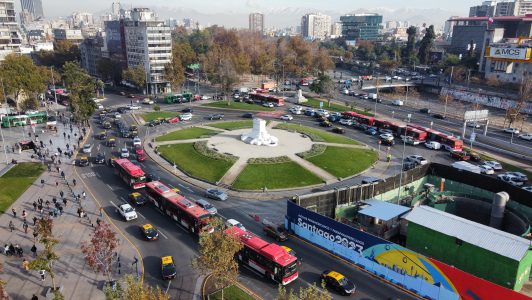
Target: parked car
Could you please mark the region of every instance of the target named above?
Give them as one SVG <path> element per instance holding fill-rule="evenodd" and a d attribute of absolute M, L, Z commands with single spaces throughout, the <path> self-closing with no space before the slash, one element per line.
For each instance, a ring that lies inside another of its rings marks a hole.
<path fill-rule="evenodd" d="M 206 189 L 205 195 L 210 198 L 221 201 L 224 201 L 228 199 L 228 195 L 224 192 L 220 190 L 216 189 L 208 189 L 207 191 Z"/>
<path fill-rule="evenodd" d="M 502 130 L 504 131 L 502 132 L 513 134 L 519 134 L 520 131 L 516 128 L 506 128 Z"/>
<path fill-rule="evenodd" d="M 532 192 L 532 186 L 526 186 L 521 188 L 529 192 Z"/>
<path fill-rule="evenodd" d="M 324 282 L 326 287 L 330 288 L 341 294 L 346 296 L 354 294 L 356 289 L 355 285 L 350 281 L 343 275 L 334 271 L 326 270 L 321 273 L 320 279 Z"/>
<path fill-rule="evenodd" d="M 510 184 L 516 186 L 521 186 L 525 184 L 523 182 L 518 179 L 520 178 L 511 175 L 505 174 L 499 174 L 501 175 L 497 175 L 497 178 Z"/>
<path fill-rule="evenodd" d="M 197 199 L 195 202 L 197 205 L 201 207 L 207 211 L 212 215 L 216 215 L 217 213 L 217 209 L 212 204 L 207 201 L 203 199 Z"/>
<path fill-rule="evenodd" d="M 486 175 L 494 174 L 495 172 L 491 166 L 485 165 L 479 165 L 480 170 L 482 174 L 488 174 Z"/>
<path fill-rule="evenodd" d="M 532 140 L 532 133 L 523 133 L 525 134 L 520 134 L 518 137 L 521 139 L 525 140 L 530 141 Z"/>
<path fill-rule="evenodd" d="M 437 150 L 441 149 L 441 144 L 439 142 L 433 141 L 428 141 L 424 143 L 425 147 L 430 149 Z"/>
<path fill-rule="evenodd" d="M 420 165 L 424 165 L 428 163 L 428 160 L 423 157 L 424 156 L 418 155 L 410 155 L 406 157 L 405 160 L 414 162 L 415 163 Z"/>
<path fill-rule="evenodd" d="M 289 121 L 293 120 L 293 117 L 292 116 L 287 114 L 288 115 L 282 115 L 280 118 L 280 119 L 285 121 Z"/>
<path fill-rule="evenodd" d="M 470 159 L 469 155 L 465 151 L 461 151 L 453 150 L 454 151 L 450 151 L 450 156 L 455 159 L 463 161 L 466 161 Z"/>
<path fill-rule="evenodd" d="M 489 166 L 493 168 L 496 171 L 502 170 L 502 166 L 499 162 L 495 161 L 491 160 L 493 161 L 485 161 L 484 164 Z"/>

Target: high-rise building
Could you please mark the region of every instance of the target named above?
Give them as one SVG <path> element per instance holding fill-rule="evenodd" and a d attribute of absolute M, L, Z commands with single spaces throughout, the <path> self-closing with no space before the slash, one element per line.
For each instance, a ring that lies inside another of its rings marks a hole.
<path fill-rule="evenodd" d="M 480 5 L 470 7 L 469 13 L 469 17 L 490 17 L 494 16 L 497 3 L 497 1 L 485 1 Z"/>
<path fill-rule="evenodd" d="M 111 13 L 113 17 L 118 18 L 120 17 L 120 14 L 121 6 L 119 1 L 114 1 L 112 4 Z"/>
<path fill-rule="evenodd" d="M 16 16 L 15 9 L 14 0 L 0 0 L 0 61 L 3 61 L 6 55 L 16 52 L 20 51 L 20 47 L 22 42 L 22 37 L 21 32 L 16 20 Z"/>
<path fill-rule="evenodd" d="M 516 15 L 520 16 L 524 16 L 528 14 L 532 14 L 532 0 L 516 0 L 515 3 L 516 8 L 515 11 Z"/>
<path fill-rule="evenodd" d="M 33 15 L 34 20 L 43 19 L 44 19 L 44 15 L 43 11 L 42 2 L 41 0 L 21 0 L 21 5 L 22 11 L 26 10 Z"/>
<path fill-rule="evenodd" d="M 331 26 L 331 17 L 327 15 L 323 15 L 320 13 L 313 14 L 307 14 L 302 17 L 301 22 L 301 33 L 304 38 L 315 40 L 316 39 L 322 40 L 330 36 Z"/>
<path fill-rule="evenodd" d="M 501 1 L 496 4 L 496 7 L 494 16 L 515 16 L 516 14 L 516 2 L 512 1 Z"/>
<path fill-rule="evenodd" d="M 249 15 L 249 30 L 255 32 L 264 33 L 264 15 L 261 13 L 252 13 L 250 14 Z"/>
<path fill-rule="evenodd" d="M 72 27 L 79 27 L 88 26 L 94 24 L 93 17 L 94 16 L 90 13 L 86 12 L 74 12 L 70 18 Z"/>
<path fill-rule="evenodd" d="M 353 15 L 349 15 L 341 16 L 340 20 L 342 24 L 342 35 L 346 40 L 347 44 L 355 44 L 359 40 L 364 40 L 373 41 L 378 40 L 382 26 L 382 15 L 376 14 L 357 14 Z"/>
<path fill-rule="evenodd" d="M 459 18 L 458 16 L 451 16 L 449 20 L 446 21 L 444 27 L 443 31 L 443 35 L 444 39 L 449 40 L 452 38 L 453 26 L 454 28 L 455 22 L 452 20 Z"/>
<path fill-rule="evenodd" d="M 331 37 L 337 37 L 341 36 L 342 32 L 342 23 L 338 22 L 336 22 L 331 25 Z"/>
<path fill-rule="evenodd" d="M 27 10 L 23 9 L 19 14 L 19 18 L 21 25 L 27 25 L 34 21 L 34 17 L 32 13 Z"/>
<path fill-rule="evenodd" d="M 127 67 L 133 67 L 142 66 L 146 72 L 148 87 L 148 93 L 165 93 L 170 91 L 170 85 L 164 74 L 165 65 L 171 61 L 172 55 L 172 47 L 171 28 L 165 25 L 163 21 L 159 21 L 151 10 L 147 8 L 134 8 L 131 12 L 131 19 L 124 20 L 124 26 L 125 46 L 127 58 Z"/>

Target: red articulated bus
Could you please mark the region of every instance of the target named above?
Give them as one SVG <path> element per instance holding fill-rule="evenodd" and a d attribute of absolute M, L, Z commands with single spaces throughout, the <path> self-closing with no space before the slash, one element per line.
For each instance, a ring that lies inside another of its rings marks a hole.
<path fill-rule="evenodd" d="M 114 161 L 115 169 L 117 170 L 118 174 L 124 181 L 127 184 L 134 189 L 144 188 L 145 186 L 146 179 L 144 171 L 138 166 L 133 163 L 127 159 L 117 159 Z"/>
<path fill-rule="evenodd" d="M 415 140 L 422 141 L 422 142 L 426 140 L 427 136 L 427 134 L 425 131 L 414 128 L 409 125 L 406 128 L 406 135 L 409 136 L 413 137 Z M 401 133 L 402 136 L 404 133 L 404 128 L 403 131 Z"/>
<path fill-rule="evenodd" d="M 250 93 L 249 95 L 251 100 L 253 100 L 272 103 L 276 106 L 284 106 L 285 102 L 285 101 L 284 97 L 280 97 L 262 93 Z"/>
<path fill-rule="evenodd" d="M 375 118 L 354 112 L 343 112 L 342 115 L 344 118 L 348 118 L 354 120 L 359 123 L 362 124 L 368 125 L 369 126 L 373 126 L 375 123 Z"/>
<path fill-rule="evenodd" d="M 406 127 L 406 125 L 402 125 L 385 120 L 380 120 L 376 119 L 374 124 L 377 128 L 382 129 L 386 129 L 392 131 L 393 135 L 397 136 L 401 135 L 404 131 Z"/>
<path fill-rule="evenodd" d="M 463 141 L 453 136 L 448 135 L 444 133 L 425 127 L 414 124 L 410 124 L 407 126 L 426 132 L 427 136 L 426 137 L 427 140 L 433 140 L 441 143 L 444 148 L 449 151 L 454 150 L 463 150 Z"/>
<path fill-rule="evenodd" d="M 273 243 L 269 243 L 252 234 L 237 227 L 233 226 L 225 230 L 224 233 L 235 235 L 243 243 L 244 247 L 237 255 L 238 260 L 242 263 L 265 277 L 281 284 L 286 285 L 298 278 L 298 272 L 297 267 L 298 263 L 296 257 L 288 253 L 285 249 L 278 245 Z"/>
<path fill-rule="evenodd" d="M 146 192 L 151 202 L 163 212 L 191 232 L 197 234 L 204 232 L 212 233 L 214 229 L 211 225 L 212 215 L 207 211 L 174 191 L 169 187 L 158 181 L 153 181 L 146 184 Z"/>

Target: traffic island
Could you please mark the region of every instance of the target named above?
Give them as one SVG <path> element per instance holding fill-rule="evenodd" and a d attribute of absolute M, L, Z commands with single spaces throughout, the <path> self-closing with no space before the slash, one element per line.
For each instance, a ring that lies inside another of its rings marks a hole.
<path fill-rule="evenodd" d="M 213 282 L 211 274 L 205 278 L 203 282 L 202 291 L 202 298 L 209 300 L 220 300 L 224 299 L 237 300 L 245 300 L 262 299 L 239 283 L 237 283 L 234 285 L 230 285 L 222 289 L 216 288 Z"/>

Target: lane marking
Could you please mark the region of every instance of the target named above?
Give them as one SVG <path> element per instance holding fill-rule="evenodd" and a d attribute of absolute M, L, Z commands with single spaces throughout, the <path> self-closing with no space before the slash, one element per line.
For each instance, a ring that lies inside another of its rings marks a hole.
<path fill-rule="evenodd" d="M 125 198 L 121 196 L 119 199 L 121 200 L 125 203 L 126 203 L 128 202 L 124 199 Z"/>
<path fill-rule="evenodd" d="M 113 188 L 108 184 L 105 185 L 111 190 L 113 190 Z"/>
<path fill-rule="evenodd" d="M 168 237 L 159 229 L 156 230 L 166 239 L 168 239 Z"/>
<path fill-rule="evenodd" d="M 111 199 L 110 202 L 114 207 L 118 209 L 118 207 Z"/>
<path fill-rule="evenodd" d="M 144 219 L 146 219 L 146 217 L 141 214 L 141 213 L 137 211 L 138 216 L 139 215 Z"/>
<path fill-rule="evenodd" d="M 166 288 L 165 294 L 169 294 L 168 293 L 172 280 L 169 280 L 168 283 L 167 290 Z"/>

